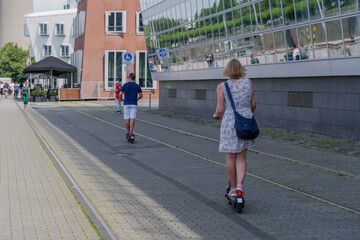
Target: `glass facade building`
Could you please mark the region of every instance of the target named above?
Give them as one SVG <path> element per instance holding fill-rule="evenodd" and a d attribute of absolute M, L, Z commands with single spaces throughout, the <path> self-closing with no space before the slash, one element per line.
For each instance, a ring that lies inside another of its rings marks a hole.
<path fill-rule="evenodd" d="M 214 0 L 140 0 L 150 66 L 150 72 L 163 72 L 204 69 L 213 67 L 223 68 L 231 58 L 238 58 L 243 65 L 260 64 L 280 64 L 292 61 L 309 61 L 329 59 L 355 58 L 360 56 L 360 0 Z M 166 57 L 161 57 L 160 50 L 165 52 Z"/>

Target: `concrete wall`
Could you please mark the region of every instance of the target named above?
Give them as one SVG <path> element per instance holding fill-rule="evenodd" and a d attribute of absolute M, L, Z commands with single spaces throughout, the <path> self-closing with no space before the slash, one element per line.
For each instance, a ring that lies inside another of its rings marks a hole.
<path fill-rule="evenodd" d="M 330 135 L 347 137 L 360 138 L 360 81 L 359 77 L 348 76 L 344 77 L 317 77 L 295 78 L 273 78 L 269 79 L 263 78 L 252 78 L 254 86 L 257 103 L 257 108 L 255 114 L 259 125 L 277 127 L 301 131 L 305 131 Z M 161 81 L 159 85 L 160 91 L 160 96 L 159 105 L 161 109 L 172 111 L 211 117 L 215 110 L 216 106 L 216 86 L 223 80 L 210 80 L 176 81 L 172 80 L 170 81 Z M 305 96 L 304 104 L 297 104 L 298 100 L 291 97 L 294 96 Z M 204 91 L 197 91 L 198 95 L 196 97 L 196 89 L 201 89 L 206 90 L 206 100 L 196 99 L 203 97 Z"/>

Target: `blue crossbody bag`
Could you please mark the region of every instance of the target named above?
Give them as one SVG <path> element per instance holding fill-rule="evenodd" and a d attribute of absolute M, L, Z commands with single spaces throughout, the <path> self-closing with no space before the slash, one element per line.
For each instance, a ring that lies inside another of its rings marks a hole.
<path fill-rule="evenodd" d="M 252 118 L 246 118 L 240 115 L 235 109 L 235 107 L 233 99 L 227 82 L 225 82 L 225 86 L 227 93 L 229 99 L 235 115 L 235 126 L 236 132 L 238 137 L 245 140 L 252 140 L 256 138 L 259 134 L 259 129 L 256 121 L 253 115 Z"/>

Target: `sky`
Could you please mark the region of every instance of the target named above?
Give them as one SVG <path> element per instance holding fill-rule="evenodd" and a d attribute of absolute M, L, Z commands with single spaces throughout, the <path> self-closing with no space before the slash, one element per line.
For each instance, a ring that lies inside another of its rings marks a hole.
<path fill-rule="evenodd" d="M 34 0 L 34 12 L 49 11 L 58 10 L 62 10 L 64 5 L 67 3 L 67 0 Z"/>

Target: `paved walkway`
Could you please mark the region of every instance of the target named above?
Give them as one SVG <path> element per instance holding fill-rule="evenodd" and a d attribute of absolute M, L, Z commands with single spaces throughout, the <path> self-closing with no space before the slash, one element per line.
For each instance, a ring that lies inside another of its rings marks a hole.
<path fill-rule="evenodd" d="M 62 102 L 58 103 L 32 103 L 27 113 L 35 126 L 72 176 L 106 221 L 119 239 L 241 239 L 246 240 L 265 239 L 300 239 L 334 239 L 349 240 L 360 239 L 359 220 L 360 159 L 262 138 L 257 139 L 257 150 L 345 172 L 357 176 L 349 177 L 260 153 L 248 152 L 248 175 L 246 179 L 246 206 L 242 214 L 237 214 L 227 203 L 223 195 L 227 184 L 224 154 L 218 152 L 219 128 L 186 120 L 153 114 L 145 106 L 139 111 L 135 129 L 137 139 L 133 145 L 126 141 L 122 114 L 114 114 L 113 102 Z M 21 112 L 13 100 L 1 100 L 0 105 L 0 180 L 0 219 L 4 226 L 0 225 L 0 239 L 67 239 L 97 239 L 96 233 L 91 227 L 73 196 L 30 128 Z M 203 136 L 207 139 L 169 129 L 173 128 Z M 311 197 L 305 193 L 316 195 Z"/>
<path fill-rule="evenodd" d="M 147 123 L 143 120 L 211 138 L 218 139 L 219 129 L 208 125 L 198 124 L 185 120 L 161 116 L 142 111 L 139 112 L 135 130 L 137 136 L 134 144 L 129 144 L 125 138 L 124 123 L 121 114 L 115 114 L 111 102 L 63 102 L 56 104 L 34 104 L 29 113 L 36 126 L 73 176 L 120 239 L 239 239 L 249 240 L 260 239 L 346 239 L 353 240 L 355 236 L 360 236 L 358 227 L 359 215 L 305 194 L 309 193 L 327 200 L 335 202 L 358 211 L 360 207 L 358 198 L 360 186 L 359 180 L 350 178 L 289 161 L 251 152 L 248 155 L 248 172 L 267 179 L 268 181 L 252 175 L 247 176 L 245 185 L 247 202 L 244 212 L 240 215 L 235 213 L 225 200 L 223 195 L 227 177 L 224 165 L 224 154 L 218 152 L 218 143 L 160 127 Z M 358 175 L 359 159 L 306 148 L 288 143 L 259 138 L 257 149 L 311 163 L 327 166 Z M 271 181 L 287 186 L 280 186 L 269 182 Z M 297 189 L 303 192 L 296 192 L 291 189 Z M 112 108 L 103 107 L 108 104 Z"/>
<path fill-rule="evenodd" d="M 45 152 L 37 138 L 27 122 L 22 112 L 13 99 L 1 99 L 0 102 L 0 240 L 20 239 L 99 239 L 96 232 L 86 217 L 79 204 L 49 157 Z M 19 106 L 23 106 L 20 101 Z"/>

